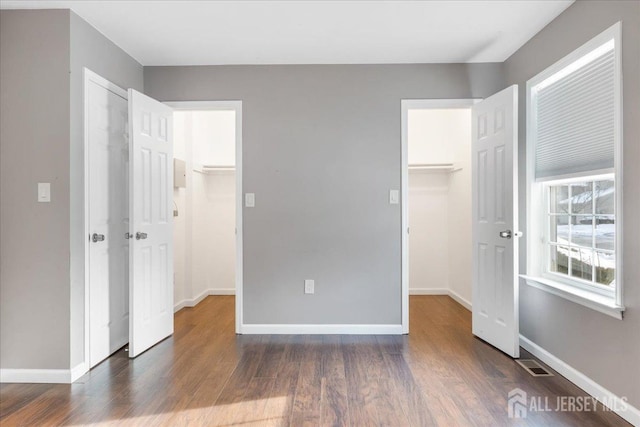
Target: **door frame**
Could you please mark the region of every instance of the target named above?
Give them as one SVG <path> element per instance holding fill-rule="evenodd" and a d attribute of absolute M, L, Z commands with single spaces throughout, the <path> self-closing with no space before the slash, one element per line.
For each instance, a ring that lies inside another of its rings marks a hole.
<path fill-rule="evenodd" d="M 402 334 L 409 334 L 409 242 L 408 191 L 409 184 L 408 173 L 408 114 L 409 110 L 418 109 L 439 109 L 470 108 L 476 103 L 483 99 L 478 98 L 462 98 L 458 99 L 402 99 L 401 102 L 401 292 Z"/>
<path fill-rule="evenodd" d="M 83 109 L 83 149 L 84 165 L 83 169 L 84 189 L 84 218 L 83 216 L 84 228 L 83 247 L 84 255 L 84 358 L 83 374 L 89 371 L 90 367 L 90 315 L 89 311 L 90 305 L 90 246 L 88 237 L 90 233 L 89 226 L 90 209 L 89 196 L 89 178 L 90 174 L 89 153 L 89 128 L 88 124 L 89 110 L 89 95 L 88 86 L 92 82 L 112 92 L 128 101 L 128 95 L 127 91 L 109 81 L 98 74 L 85 67 L 83 69 L 83 100 L 84 104 Z"/>
<path fill-rule="evenodd" d="M 235 140 L 236 160 L 235 168 L 236 202 L 236 257 L 235 280 L 235 334 L 242 334 L 243 320 L 243 218 L 243 198 L 242 175 L 242 100 L 228 100 L 226 101 L 184 101 L 166 102 L 164 103 L 177 111 L 235 111 L 236 115 L 235 126 L 236 142 Z"/>

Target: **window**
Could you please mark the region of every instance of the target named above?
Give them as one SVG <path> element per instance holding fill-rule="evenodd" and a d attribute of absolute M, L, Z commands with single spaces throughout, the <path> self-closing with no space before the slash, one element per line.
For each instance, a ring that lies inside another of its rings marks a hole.
<path fill-rule="evenodd" d="M 593 180 L 565 181 L 551 181 L 545 185 L 545 194 L 547 201 L 547 214 L 545 244 L 547 264 L 545 274 L 578 280 L 576 284 L 585 286 L 590 290 L 606 294 L 612 292 L 615 286 L 615 187 L 613 174 Z"/>
<path fill-rule="evenodd" d="M 617 213 L 621 211 L 621 196 L 619 191 L 621 179 L 621 126 L 620 27 L 618 23 L 527 82 L 528 241 L 527 283 L 615 316 L 621 318 L 622 306 L 620 249 L 621 223 Z"/>

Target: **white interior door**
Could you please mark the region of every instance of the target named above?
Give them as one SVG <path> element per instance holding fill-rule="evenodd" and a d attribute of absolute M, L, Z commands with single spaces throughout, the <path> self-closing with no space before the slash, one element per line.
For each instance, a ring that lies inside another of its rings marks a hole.
<path fill-rule="evenodd" d="M 128 202 L 126 198 L 129 150 L 127 134 L 128 108 L 125 91 L 94 75 L 87 73 L 86 84 L 87 164 L 89 252 L 88 260 L 89 338 L 89 362 L 91 368 L 127 343 L 129 338 L 129 310 L 128 243 L 124 235 L 128 230 Z"/>
<path fill-rule="evenodd" d="M 172 109 L 165 105 L 134 90 L 128 89 L 131 149 L 130 166 L 130 192 L 129 205 L 131 222 L 130 281 L 130 306 L 129 357 L 135 357 L 173 333 L 173 249 L 172 208 L 173 186 Z"/>
<path fill-rule="evenodd" d="M 519 357 L 518 278 L 518 257 L 517 172 L 517 110 L 518 96 L 516 84 L 474 105 L 472 116 L 472 137 L 473 215 L 473 277 L 472 326 L 473 334 L 513 357 Z"/>

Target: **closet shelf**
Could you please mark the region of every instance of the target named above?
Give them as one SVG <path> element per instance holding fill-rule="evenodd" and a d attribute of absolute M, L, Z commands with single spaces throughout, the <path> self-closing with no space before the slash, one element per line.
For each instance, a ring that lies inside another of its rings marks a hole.
<path fill-rule="evenodd" d="M 429 164 L 413 164 L 408 166 L 408 170 L 423 171 L 439 171 L 453 173 L 451 172 L 456 172 L 463 169 L 459 167 L 452 163 L 431 163 Z"/>
<path fill-rule="evenodd" d="M 222 172 L 231 172 L 235 171 L 235 166 L 226 165 L 203 165 L 200 167 L 194 168 L 194 171 L 205 174 L 211 173 Z"/>

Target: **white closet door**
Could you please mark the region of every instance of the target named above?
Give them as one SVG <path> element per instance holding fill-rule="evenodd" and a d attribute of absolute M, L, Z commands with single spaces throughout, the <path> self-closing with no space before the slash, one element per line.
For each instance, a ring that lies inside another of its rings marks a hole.
<path fill-rule="evenodd" d="M 129 338 L 128 265 L 128 243 L 124 236 L 128 229 L 128 213 L 126 196 L 129 151 L 127 134 L 128 106 L 124 91 L 93 75 L 89 75 L 86 81 L 87 101 L 86 111 L 87 135 L 88 186 L 89 258 L 88 270 L 89 296 L 89 362 L 91 368 L 127 343 Z"/>
<path fill-rule="evenodd" d="M 517 108 L 518 96 L 516 84 L 474 105 L 472 115 L 472 122 L 473 230 L 473 277 L 472 326 L 473 334 L 513 357 L 519 357 L 518 280 L 518 258 L 517 165 Z"/>
<path fill-rule="evenodd" d="M 129 110 L 131 150 L 130 179 L 130 200 L 129 205 L 131 222 L 130 279 L 130 332 L 129 357 L 135 357 L 173 333 L 173 247 L 172 214 L 173 181 L 172 110 L 165 105 L 134 90 L 129 89 Z"/>

